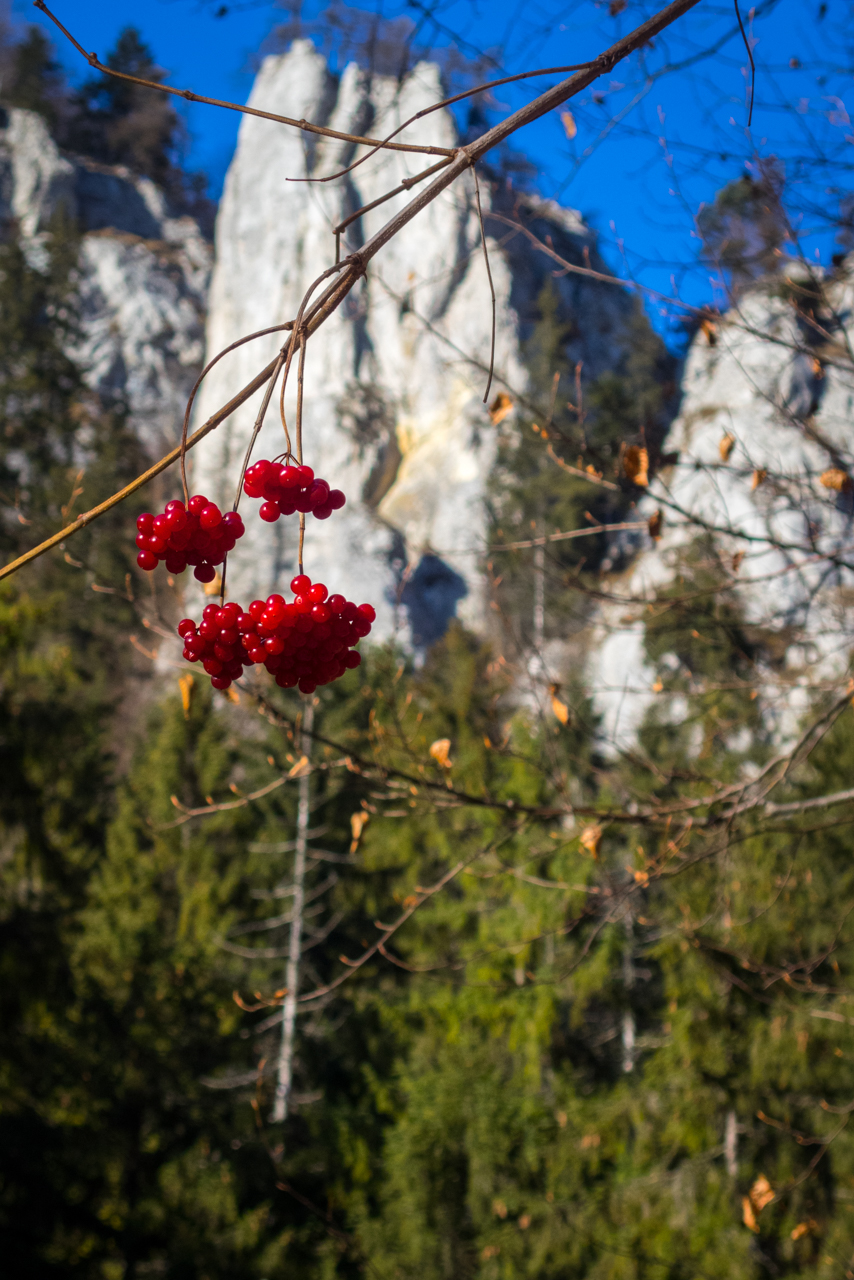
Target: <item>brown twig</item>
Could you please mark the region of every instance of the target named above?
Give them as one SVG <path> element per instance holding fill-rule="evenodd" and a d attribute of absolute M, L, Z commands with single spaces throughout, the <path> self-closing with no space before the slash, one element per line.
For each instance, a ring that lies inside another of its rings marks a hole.
<path fill-rule="evenodd" d="M 496 327 L 496 296 L 490 264 L 480 196 L 479 181 L 475 163 L 472 168 L 474 178 L 476 203 L 481 236 L 481 242 L 491 297 L 491 333 L 489 371 L 486 388 L 483 398 L 483 403 L 487 404 L 493 378 L 495 355 Z"/>
<path fill-rule="evenodd" d="M 413 153 L 450 156 L 454 153 L 446 148 L 396 143 L 345 133 L 314 124 L 303 119 L 299 120 L 246 106 L 197 94 L 190 90 L 174 88 L 155 81 L 142 78 L 116 70 L 100 62 L 96 54 L 87 52 L 47 7 L 43 0 L 34 0 L 34 5 L 51 20 L 93 69 L 110 76 L 172 96 L 180 97 L 188 101 L 214 106 L 292 126 L 306 132 L 355 144 Z"/>

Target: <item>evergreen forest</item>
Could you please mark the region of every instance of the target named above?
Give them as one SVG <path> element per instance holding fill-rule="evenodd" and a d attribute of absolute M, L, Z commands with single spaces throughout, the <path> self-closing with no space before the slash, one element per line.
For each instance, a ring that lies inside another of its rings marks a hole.
<path fill-rule="evenodd" d="M 0 586 L 0 1273 L 12 1280 L 333 1280 L 750 1280 L 854 1275 L 854 933 L 850 811 L 799 804 L 849 787 L 854 765 L 854 715 L 846 689 L 809 707 L 810 750 L 793 759 L 770 806 L 727 816 L 710 795 L 777 766 L 756 674 L 775 659 L 774 638 L 746 620 L 711 537 L 699 532 L 643 617 L 644 649 L 660 690 L 630 751 L 603 753 L 595 709 L 580 678 L 519 696 L 520 654 L 577 626 L 616 552 L 605 536 L 548 547 L 532 575 L 530 549 L 489 563 L 498 625 L 488 642 L 455 623 L 419 662 L 391 645 L 367 648 L 361 667 L 312 696 L 261 684 L 220 695 L 199 675 L 153 676 L 150 635 L 180 616 L 171 597 L 154 606 L 135 564 L 134 525 L 145 491 Z M 95 398 L 65 352 L 76 323 L 76 227 L 55 222 L 41 260 L 29 261 L 12 227 L 0 245 L 0 537 L 5 561 L 59 527 L 82 492 L 91 506 L 144 466 L 121 404 Z M 629 476 L 593 495 L 580 475 L 551 464 L 547 441 L 611 475 L 627 445 L 647 448 L 653 468 L 675 408 L 676 361 L 639 314 L 626 367 L 585 388 L 585 412 L 554 406 L 554 375 L 573 386 L 554 290 L 543 289 L 527 350 L 532 406 L 503 431 L 489 504 L 496 542 L 513 530 L 624 520 L 639 496 Z M 181 169 L 179 117 L 141 92 L 93 80 L 71 93 L 40 34 L 4 48 L 3 102 L 42 113 L 64 147 L 150 175 L 192 206 L 200 188 Z M 301 983 L 287 1118 L 273 1119 L 301 802 L 307 807 Z M 151 52 L 128 30 L 112 54 L 115 65 L 158 72 Z"/>

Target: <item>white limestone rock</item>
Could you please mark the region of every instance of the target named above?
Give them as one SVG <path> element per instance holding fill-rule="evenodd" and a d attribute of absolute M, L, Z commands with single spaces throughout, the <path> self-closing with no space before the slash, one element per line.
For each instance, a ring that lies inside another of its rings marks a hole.
<path fill-rule="evenodd" d="M 718 325 L 714 346 L 701 331 L 691 345 L 683 380 L 684 401 L 663 448 L 679 453 L 679 462 L 656 478 L 643 507 L 648 514 L 665 501 L 665 533 L 655 550 L 642 550 L 626 573 L 610 580 L 609 589 L 626 596 L 649 596 L 672 575 L 678 557 L 698 533 L 688 517 L 706 522 L 724 556 L 745 555 L 733 578 L 746 620 L 775 632 L 786 655 L 783 671 L 766 671 L 763 691 L 778 739 L 790 737 L 809 699 L 809 686 L 838 675 L 846 666 L 851 643 L 850 615 L 854 532 L 851 494 L 831 492 L 820 484 L 821 473 L 851 456 L 854 385 L 850 364 L 843 359 L 822 364 L 803 352 L 808 333 L 781 289 L 770 284 L 757 287 Z M 604 739 L 613 746 L 628 747 L 654 694 L 643 650 L 642 606 L 609 606 L 600 613 L 590 647 L 589 680 L 604 718 Z M 849 344 L 854 338 L 854 258 L 830 285 L 833 308 L 846 328 Z M 800 552 L 811 528 L 817 553 L 839 553 L 845 563 L 830 568 L 818 555 Z M 736 441 L 727 462 L 722 460 L 719 443 L 726 434 Z M 754 488 L 756 471 L 768 471 L 768 479 Z M 768 538 L 792 544 L 791 549 L 772 547 Z"/>
<path fill-rule="evenodd" d="M 82 233 L 78 271 L 79 339 L 67 352 L 82 370 L 89 387 L 127 407 L 132 425 L 149 453 L 154 457 L 177 443 L 186 399 L 200 367 L 211 250 L 194 218 L 173 216 L 162 192 L 149 180 L 133 175 L 127 170 L 60 153 L 40 115 L 13 108 L 0 122 L 0 223 L 15 223 L 30 261 L 38 267 L 44 259 L 44 242 L 54 218 L 63 215 L 74 221 Z"/>
<path fill-rule="evenodd" d="M 306 365 L 305 460 L 348 496 L 347 506 L 323 523 L 308 517 L 305 564 L 309 574 L 356 599 L 374 602 L 379 614 L 375 635 L 425 645 L 441 635 L 454 612 L 477 630 L 487 628 L 481 561 L 486 535 L 485 490 L 495 451 L 494 429 L 482 400 L 489 365 L 491 307 L 471 177 L 442 194 L 399 233 L 370 264 L 368 275 L 309 342 Z M 377 154 L 338 182 L 308 183 L 298 179 L 326 177 L 367 154 L 367 149 L 245 116 L 220 206 L 207 335 L 208 358 L 243 335 L 293 318 L 308 286 L 334 259 L 333 225 L 433 163 L 429 156 L 397 152 Z M 378 138 L 443 96 L 438 69 L 420 63 L 402 83 L 349 66 L 337 81 L 309 41 L 264 61 L 251 94 L 251 106 Z M 535 300 L 553 265 L 490 215 L 494 207 L 516 200 L 535 231 L 551 235 L 558 250 L 580 263 L 585 249 L 598 261 L 592 235 L 575 212 L 502 191 L 480 178 L 497 303 L 496 372 L 492 393 L 523 394 L 527 385 L 521 349 L 536 314 Z M 588 377 L 619 364 L 634 303 L 623 290 L 568 275 L 555 281 L 565 312 L 577 322 L 570 357 L 583 360 Z M 229 578 L 240 601 L 281 588 L 296 570 L 296 518 L 265 526 L 257 517 L 257 503 L 242 499 L 248 532 L 230 559 Z M 221 502 L 231 502 L 261 393 L 197 447 L 193 458 L 194 488 Z M 194 425 L 199 426 L 271 359 L 283 340 L 275 334 L 242 347 L 215 366 L 200 393 Z M 404 191 L 352 223 L 342 254 L 361 245 L 412 197 Z M 444 111 L 417 122 L 402 135 L 407 142 L 451 147 L 457 143 L 453 118 Z M 277 411 L 272 405 L 253 457 L 274 457 L 285 449 Z M 285 401 L 292 424 L 296 381 L 292 372 Z"/>

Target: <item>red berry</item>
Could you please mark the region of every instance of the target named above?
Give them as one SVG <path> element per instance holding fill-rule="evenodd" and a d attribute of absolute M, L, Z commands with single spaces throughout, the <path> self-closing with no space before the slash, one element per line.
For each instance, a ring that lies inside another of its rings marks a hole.
<path fill-rule="evenodd" d="M 212 581 L 216 576 L 216 571 L 212 564 L 203 563 L 194 568 L 194 577 L 201 582 L 206 583 Z"/>
<path fill-rule="evenodd" d="M 310 485 L 314 479 L 314 473 L 312 468 L 306 465 L 298 465 L 295 469 L 300 487 L 306 487 Z"/>
<path fill-rule="evenodd" d="M 298 468 L 291 465 L 280 467 L 279 474 L 279 481 L 280 485 L 284 490 L 298 488 L 304 483 L 299 474 Z"/>
<path fill-rule="evenodd" d="M 292 592 L 296 595 L 302 594 L 310 589 L 311 585 L 311 580 L 306 574 L 299 574 L 291 580 L 290 587 Z"/>
<path fill-rule="evenodd" d="M 305 694 L 311 694 L 316 690 L 317 684 L 306 677 L 301 677 L 298 686 L 301 692 Z"/>
<path fill-rule="evenodd" d="M 259 514 L 262 520 L 271 523 L 275 522 L 279 519 L 280 513 L 278 505 L 272 501 L 265 501 L 260 508 Z"/>
<path fill-rule="evenodd" d="M 137 527 L 140 532 L 148 535 L 153 529 L 154 517 L 152 513 L 146 513 L 139 514 L 137 521 Z"/>
<path fill-rule="evenodd" d="M 263 614 L 266 608 L 265 602 L 259 600 L 251 601 L 248 612 L 256 623 Z"/>
<path fill-rule="evenodd" d="M 200 523 L 201 527 L 208 530 L 212 530 L 218 526 L 222 520 L 222 514 L 217 506 L 213 503 L 209 503 L 199 512 Z"/>
<path fill-rule="evenodd" d="M 341 509 L 345 505 L 346 499 L 344 493 L 338 489 L 332 489 L 326 504 L 333 510 Z"/>
<path fill-rule="evenodd" d="M 226 513 L 223 517 L 222 522 L 226 529 L 234 533 L 237 537 L 241 536 L 245 529 L 244 523 L 242 518 L 238 512 L 231 511 Z"/>
<path fill-rule="evenodd" d="M 262 647 L 259 646 L 249 651 L 248 656 L 252 663 L 259 664 L 264 662 L 267 657 L 266 650 Z"/>
<path fill-rule="evenodd" d="M 165 563 L 167 569 L 170 574 L 180 574 L 186 569 L 187 565 L 186 557 L 176 554 L 172 554 L 166 556 Z"/>
<path fill-rule="evenodd" d="M 367 621 L 371 623 L 376 620 L 376 611 L 370 604 L 364 603 L 358 606 L 358 614 Z"/>
<path fill-rule="evenodd" d="M 315 518 L 322 520 L 329 518 L 332 513 L 332 508 L 328 505 L 315 507 L 313 511 Z"/>
<path fill-rule="evenodd" d="M 313 606 L 311 610 L 311 616 L 316 623 L 327 623 L 331 615 L 328 607 L 322 604 L 318 604 Z"/>
<path fill-rule="evenodd" d="M 345 597 L 336 593 L 329 597 L 326 603 L 333 613 L 338 613 L 346 603 Z"/>
<path fill-rule="evenodd" d="M 147 571 L 151 571 L 157 567 L 158 561 L 157 557 L 151 550 L 142 550 L 137 558 L 137 562 L 140 568 Z"/>
<path fill-rule="evenodd" d="M 226 676 L 215 676 L 212 677 L 211 682 L 212 687 L 219 690 L 225 690 L 229 688 L 232 683 L 231 678 Z"/>
<path fill-rule="evenodd" d="M 362 657 L 360 653 L 351 649 L 345 654 L 344 659 L 345 664 L 348 669 L 354 669 L 360 665 L 362 660 Z"/>
<path fill-rule="evenodd" d="M 166 540 L 162 538 L 150 535 L 148 539 L 148 549 L 153 552 L 156 556 L 161 556 L 165 554 L 166 548 Z"/>
<path fill-rule="evenodd" d="M 179 636 L 183 638 L 195 632 L 196 630 L 196 623 L 191 619 L 184 619 L 178 624 L 177 631 Z"/>
<path fill-rule="evenodd" d="M 196 495 L 190 498 L 188 505 L 188 511 L 194 516 L 199 517 L 203 509 L 208 505 L 208 501 L 206 497 L 202 495 Z"/>

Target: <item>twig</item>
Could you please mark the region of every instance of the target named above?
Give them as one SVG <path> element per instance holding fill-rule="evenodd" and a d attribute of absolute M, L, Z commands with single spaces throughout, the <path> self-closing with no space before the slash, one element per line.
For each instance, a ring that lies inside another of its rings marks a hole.
<path fill-rule="evenodd" d="M 489 370 L 486 388 L 483 398 L 483 403 L 487 404 L 493 378 L 495 351 L 496 329 L 496 298 L 489 258 L 481 204 L 479 181 L 475 164 L 472 164 L 475 186 L 476 204 L 480 228 L 482 248 L 491 296 L 491 336 Z"/>

